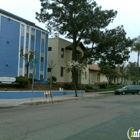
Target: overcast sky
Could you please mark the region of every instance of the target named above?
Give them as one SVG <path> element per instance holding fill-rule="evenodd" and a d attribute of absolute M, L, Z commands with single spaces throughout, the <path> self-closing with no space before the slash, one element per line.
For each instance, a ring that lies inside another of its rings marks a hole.
<path fill-rule="evenodd" d="M 96 0 L 97 3 L 100 7 L 101 5 L 103 9 L 113 9 L 117 11 L 118 12 L 117 16 L 114 21 L 114 22 L 110 24 L 109 28 L 114 28 L 120 25 L 123 25 L 128 37 L 133 38 L 138 37 L 140 34 L 140 7 L 140 0 L 100 0 Z M 38 22 L 35 18 L 35 12 L 39 12 L 40 10 L 40 0 L 0 0 L 0 8 L 7 11 L 17 15 L 35 23 L 37 25 L 45 29 L 45 25 L 41 23 Z M 129 61 L 133 62 L 137 60 L 137 56 L 136 53 L 132 53 Z"/>

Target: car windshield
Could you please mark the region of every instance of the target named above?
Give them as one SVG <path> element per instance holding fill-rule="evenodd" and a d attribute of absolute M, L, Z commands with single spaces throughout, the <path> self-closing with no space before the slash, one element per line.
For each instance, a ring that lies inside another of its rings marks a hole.
<path fill-rule="evenodd" d="M 127 87 L 128 86 L 124 86 L 123 89 L 126 89 Z"/>

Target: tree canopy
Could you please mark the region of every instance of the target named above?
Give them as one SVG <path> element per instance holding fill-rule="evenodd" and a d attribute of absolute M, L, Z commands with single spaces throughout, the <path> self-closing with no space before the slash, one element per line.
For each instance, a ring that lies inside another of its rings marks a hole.
<path fill-rule="evenodd" d="M 100 68 L 99 72 L 104 75 L 105 75 L 109 83 L 113 82 L 112 81 L 120 76 L 118 72 L 117 73 L 117 69 L 113 68 L 109 65 L 100 65 L 99 64 Z"/>
<path fill-rule="evenodd" d="M 129 75 L 129 79 L 133 81 L 137 81 L 137 63 L 135 62 L 129 62 L 127 66 L 126 67 L 127 71 L 125 72 Z"/>
<path fill-rule="evenodd" d="M 94 59 L 99 61 L 99 59 L 101 63 L 105 65 L 107 64 L 114 67 L 118 64 L 122 64 L 123 62 L 128 60 L 130 56 L 129 57 L 130 50 L 129 52 L 129 47 L 131 46 L 133 42 L 130 38 L 126 38 L 126 33 L 122 26 L 118 26 L 117 28 L 109 30 L 106 30 L 100 34 L 100 36 L 99 43 L 93 49 L 93 55 Z"/>
<path fill-rule="evenodd" d="M 97 4 L 94 0 L 83 0 L 85 1 L 79 0 L 50 0 L 52 1 L 41 0 L 41 4 L 42 8 L 41 7 L 40 13 L 36 12 L 36 18 L 41 22 L 42 22 L 46 23 L 46 27 L 49 32 L 54 34 L 58 34 L 65 35 L 67 38 L 72 39 L 73 43 L 73 60 L 77 61 L 76 60 L 76 56 L 75 54 L 77 45 L 82 39 L 85 40 L 85 38 L 88 38 L 89 34 L 104 28 L 108 26 L 110 22 L 114 19 L 117 13 L 116 11 L 112 10 L 104 10 L 99 6 Z"/>
<path fill-rule="evenodd" d="M 136 38 L 135 37 L 134 41 L 131 51 L 137 52 L 137 83 L 138 85 L 139 77 L 139 62 L 140 48 L 140 36 Z"/>
<path fill-rule="evenodd" d="M 123 28 L 124 27 L 117 27 L 116 29 L 108 30 L 104 29 L 113 21 L 117 14 L 117 11 L 113 10 L 114 9 L 108 10 L 103 10 L 102 7 L 97 5 L 96 1 L 92 0 L 40 0 L 41 4 L 41 7 L 40 12 L 36 12 L 36 19 L 46 24 L 46 27 L 49 32 L 58 35 L 60 34 L 65 36 L 67 38 L 72 40 L 72 59 L 73 61 L 77 61 L 76 52 L 77 47 L 80 42 L 82 41 L 86 44 L 92 44 L 92 49 L 88 49 L 83 57 L 83 59 L 93 57 L 93 59 L 102 61 L 106 64 L 114 65 L 120 63 L 129 58 L 128 57 L 129 52 L 128 50 L 128 46 L 131 45 L 130 39 L 126 39 L 126 34 Z M 72 71 L 72 78 L 75 79 L 75 86 L 77 82 L 77 75 L 78 73 L 76 69 Z"/>

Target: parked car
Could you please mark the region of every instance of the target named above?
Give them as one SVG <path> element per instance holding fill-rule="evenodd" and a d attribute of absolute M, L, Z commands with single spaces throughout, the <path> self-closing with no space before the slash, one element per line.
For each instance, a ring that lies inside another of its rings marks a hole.
<path fill-rule="evenodd" d="M 130 86 L 125 86 L 122 88 L 118 89 L 115 91 L 115 95 L 120 94 L 124 95 L 128 93 L 136 94 L 140 95 L 140 85 L 128 85 Z"/>

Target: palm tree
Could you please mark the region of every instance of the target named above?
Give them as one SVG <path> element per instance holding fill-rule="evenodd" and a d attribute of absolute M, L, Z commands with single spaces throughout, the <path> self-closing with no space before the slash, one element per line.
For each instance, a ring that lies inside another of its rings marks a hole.
<path fill-rule="evenodd" d="M 132 48 L 131 51 L 137 52 L 137 83 L 138 85 L 139 75 L 139 63 L 140 49 L 140 36 L 134 39 L 134 43 Z"/>

